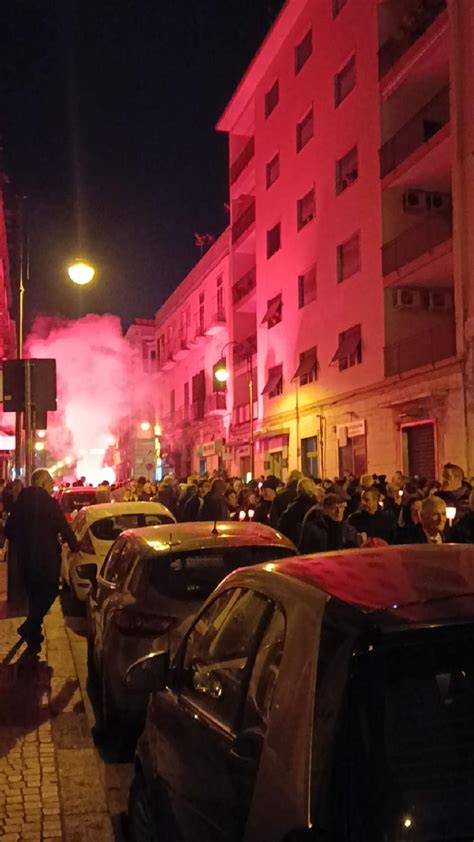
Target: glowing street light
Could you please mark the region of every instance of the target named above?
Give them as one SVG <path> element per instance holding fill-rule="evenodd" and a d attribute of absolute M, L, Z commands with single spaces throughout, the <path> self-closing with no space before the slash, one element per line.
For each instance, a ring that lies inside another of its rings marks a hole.
<path fill-rule="evenodd" d="M 149 431 L 151 426 L 150 422 L 146 421 L 142 421 L 140 425 L 140 429 L 144 432 L 148 432 Z"/>
<path fill-rule="evenodd" d="M 44 439 L 46 436 L 46 430 L 37 430 L 36 434 L 39 439 Z"/>
<path fill-rule="evenodd" d="M 95 275 L 95 269 L 88 261 L 82 258 L 76 258 L 73 264 L 69 265 L 68 272 L 69 278 L 76 284 L 80 286 L 84 286 L 90 283 L 93 279 Z"/>
<path fill-rule="evenodd" d="M 35 443 L 35 449 L 37 452 L 41 452 L 45 450 L 45 443 L 41 441 Z"/>
<path fill-rule="evenodd" d="M 229 379 L 230 375 L 229 371 L 223 362 L 221 367 L 217 368 L 214 375 L 217 381 L 221 383 L 226 383 Z"/>
<path fill-rule="evenodd" d="M 249 438 L 250 460 L 250 469 L 251 479 L 255 474 L 254 465 L 254 395 L 253 372 L 252 351 L 246 343 L 231 341 L 224 345 L 221 352 L 221 358 L 214 372 L 214 376 L 217 382 L 224 384 L 230 379 L 230 372 L 226 365 L 225 356 L 225 352 L 227 348 L 232 347 L 242 355 L 246 359 L 247 365 L 248 392 L 249 412 Z M 251 515 L 249 510 L 249 517 L 251 520 L 255 513 Z"/>

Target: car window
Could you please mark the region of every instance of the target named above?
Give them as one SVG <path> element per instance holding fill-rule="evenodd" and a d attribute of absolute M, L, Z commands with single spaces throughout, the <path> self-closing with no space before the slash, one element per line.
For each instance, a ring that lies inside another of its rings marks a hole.
<path fill-rule="evenodd" d="M 169 516 L 156 514 L 132 513 L 118 515 L 105 517 L 95 521 L 91 525 L 90 529 L 96 539 L 106 541 L 115 541 L 123 531 L 142 527 L 160 525 L 174 522 Z"/>
<path fill-rule="evenodd" d="M 101 571 L 101 577 L 108 582 L 115 583 L 118 579 L 121 555 L 126 542 L 126 538 L 121 538 L 116 541 L 110 549 L 104 561 Z"/>
<path fill-rule="evenodd" d="M 96 492 L 92 489 L 90 492 L 72 493 L 64 494 L 61 500 L 61 506 L 65 512 L 72 512 L 85 506 L 91 505 L 96 503 Z"/>
<path fill-rule="evenodd" d="M 234 730 L 244 701 L 255 655 L 270 608 L 270 603 L 262 596 L 250 590 L 234 589 L 222 594 L 207 607 L 190 631 L 185 647 L 180 675 L 180 689 L 182 695 L 192 700 L 194 704 L 230 731 Z"/>
<path fill-rule="evenodd" d="M 256 729 L 260 732 L 265 732 L 269 716 L 274 692 L 277 681 L 285 642 L 286 626 L 285 614 L 276 604 L 263 636 L 256 656 L 255 663 L 250 680 L 244 713 L 243 728 Z"/>

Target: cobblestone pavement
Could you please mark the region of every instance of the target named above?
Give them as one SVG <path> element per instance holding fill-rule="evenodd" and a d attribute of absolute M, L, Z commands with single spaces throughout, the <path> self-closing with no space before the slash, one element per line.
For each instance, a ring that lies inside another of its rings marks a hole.
<path fill-rule="evenodd" d="M 86 648 L 83 618 L 65 618 L 58 599 L 45 621 L 45 640 L 38 660 L 25 655 L 25 645 L 19 645 L 16 630 L 21 621 L 18 617 L 0 619 L 0 839 L 4 842 L 40 842 L 53 839 L 71 842 L 123 842 L 123 818 L 131 775 L 131 765 L 105 763 L 96 749 L 91 735 L 94 719 L 86 688 Z M 4 572 L 0 568 L 0 600 Z"/>

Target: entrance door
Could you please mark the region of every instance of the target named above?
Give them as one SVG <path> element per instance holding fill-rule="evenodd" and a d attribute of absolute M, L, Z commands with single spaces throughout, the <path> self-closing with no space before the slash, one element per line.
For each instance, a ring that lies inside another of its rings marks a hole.
<path fill-rule="evenodd" d="M 310 437 L 301 439 L 301 455 L 302 471 L 305 476 L 316 478 L 318 477 L 318 463 L 317 436 Z"/>
<path fill-rule="evenodd" d="M 359 477 L 367 472 L 367 458 L 366 435 L 358 435 L 347 440 L 347 445 L 343 447 L 339 447 L 339 474 L 342 478 L 345 474 L 352 473 L 357 477 Z"/>
<path fill-rule="evenodd" d="M 434 422 L 428 421 L 422 423 L 406 426 L 402 428 L 403 443 L 403 467 L 404 473 L 410 476 L 416 475 L 432 479 L 436 478 L 436 462 L 435 429 Z"/>

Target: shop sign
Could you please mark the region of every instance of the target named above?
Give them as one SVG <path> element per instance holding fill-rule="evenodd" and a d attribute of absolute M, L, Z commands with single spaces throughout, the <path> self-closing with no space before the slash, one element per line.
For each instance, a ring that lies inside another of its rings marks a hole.
<path fill-rule="evenodd" d="M 353 438 L 358 436 L 365 435 L 366 431 L 366 423 L 365 419 L 359 419 L 361 420 L 354 421 L 347 424 L 347 438 Z"/>

